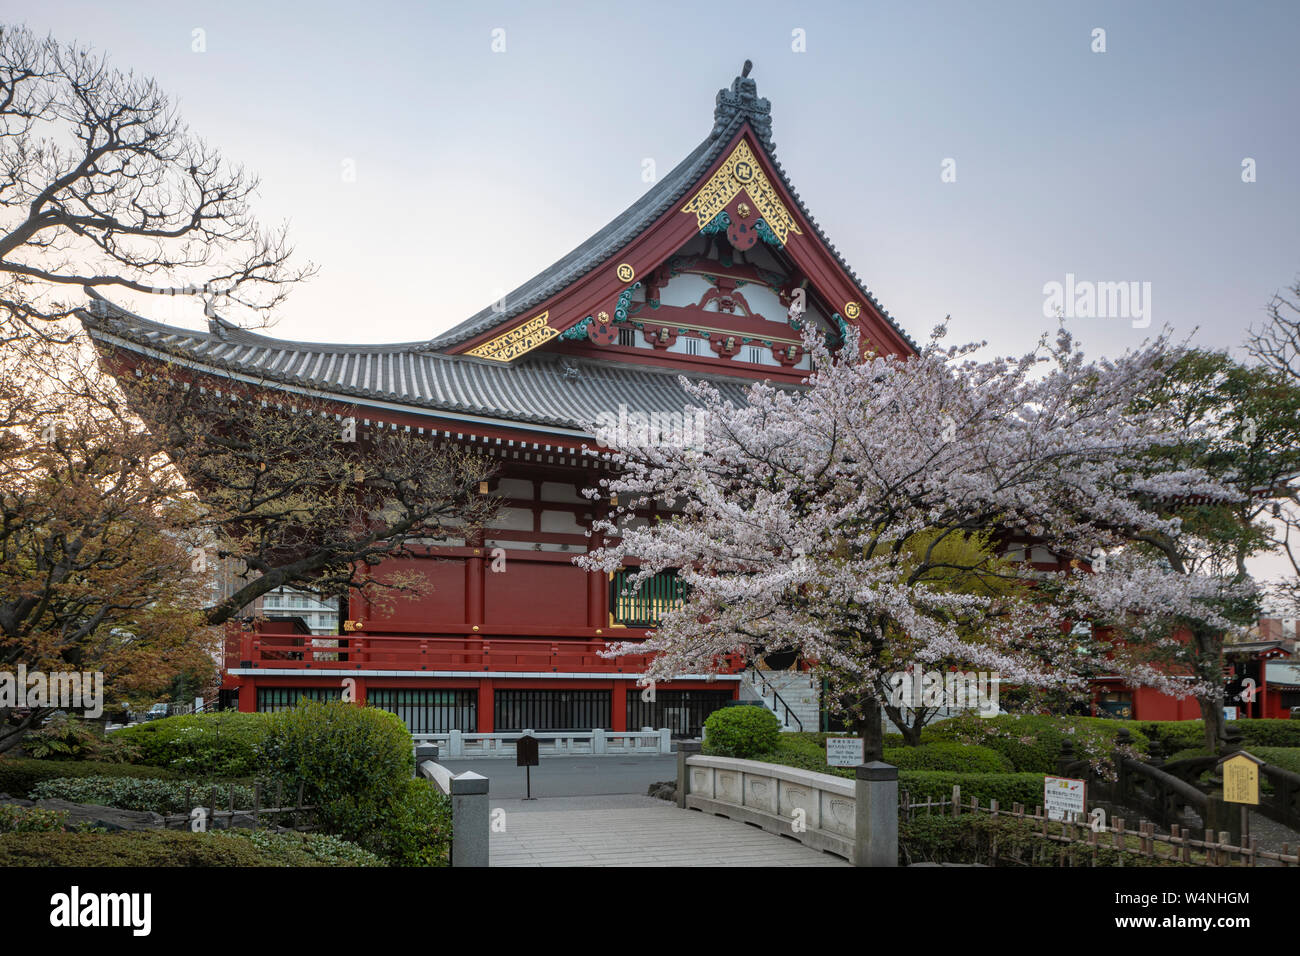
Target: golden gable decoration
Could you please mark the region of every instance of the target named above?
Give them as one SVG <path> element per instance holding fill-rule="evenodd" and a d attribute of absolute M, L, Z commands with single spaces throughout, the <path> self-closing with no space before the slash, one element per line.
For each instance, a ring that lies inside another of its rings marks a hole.
<path fill-rule="evenodd" d="M 558 331 L 550 327 L 547 322 L 549 312 L 545 311 L 516 327 L 466 352 L 467 355 L 502 362 L 508 362 L 534 349 L 559 335 Z"/>
<path fill-rule="evenodd" d="M 692 213 L 696 216 L 698 229 L 702 230 L 714 220 L 742 190 L 746 192 L 762 218 L 782 245 L 786 243 L 789 233 L 802 234 L 793 217 L 779 199 L 777 191 L 759 165 L 747 141 L 742 139 L 727 159 L 708 181 L 682 208 L 682 213 Z"/>

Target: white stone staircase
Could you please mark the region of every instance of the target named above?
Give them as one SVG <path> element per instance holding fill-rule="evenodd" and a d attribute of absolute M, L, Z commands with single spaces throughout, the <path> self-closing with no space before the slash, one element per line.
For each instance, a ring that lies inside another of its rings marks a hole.
<path fill-rule="evenodd" d="M 759 702 L 778 717 L 784 732 L 802 731 L 815 732 L 820 729 L 820 683 L 807 672 L 795 670 L 782 671 L 760 670 L 750 668 L 743 672 L 740 687 L 740 700 Z"/>

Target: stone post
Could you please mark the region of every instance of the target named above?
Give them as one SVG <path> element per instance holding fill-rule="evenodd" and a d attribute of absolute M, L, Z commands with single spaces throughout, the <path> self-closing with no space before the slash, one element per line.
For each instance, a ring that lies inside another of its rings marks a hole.
<path fill-rule="evenodd" d="M 592 733 L 592 755 L 603 755 L 607 753 L 606 740 L 606 733 L 604 729 L 600 728 L 593 728 Z"/>
<path fill-rule="evenodd" d="M 489 779 L 473 772 L 465 772 L 451 780 L 452 824 L 451 866 L 456 867 L 487 867 L 489 863 L 490 823 L 489 798 Z"/>
<path fill-rule="evenodd" d="M 672 750 L 671 728 L 659 728 L 659 742 L 658 753 L 663 754 L 670 754 Z"/>
<path fill-rule="evenodd" d="M 679 808 L 686 808 L 686 800 L 689 784 L 689 769 L 687 765 L 687 759 L 691 756 L 701 753 L 702 744 L 694 741 L 680 741 L 677 746 L 677 772 L 676 803 Z"/>
<path fill-rule="evenodd" d="M 449 732 L 448 748 L 450 757 L 458 757 L 463 756 L 463 740 L 462 731 L 454 729 Z"/>
<path fill-rule="evenodd" d="M 417 741 L 414 746 L 415 756 L 415 777 L 421 777 L 420 766 L 425 761 L 430 760 L 436 763 L 439 759 L 439 748 L 436 744 L 419 742 Z"/>
<path fill-rule="evenodd" d="M 896 767 L 879 761 L 873 761 L 855 768 L 855 842 L 853 864 L 860 867 L 896 867 L 898 863 L 898 772 Z"/>

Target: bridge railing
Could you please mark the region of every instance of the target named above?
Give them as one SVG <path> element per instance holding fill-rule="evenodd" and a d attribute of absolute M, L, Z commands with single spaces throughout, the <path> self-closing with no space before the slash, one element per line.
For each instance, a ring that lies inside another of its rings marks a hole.
<path fill-rule="evenodd" d="M 849 860 L 856 866 L 898 866 L 898 779 L 896 767 L 877 762 L 858 767 L 856 779 L 852 779 L 765 762 L 701 755 L 699 742 L 679 742 L 678 749 L 677 803 L 681 808 L 698 810 L 742 821 Z"/>
<path fill-rule="evenodd" d="M 416 773 L 435 785 L 441 793 L 450 798 L 452 806 L 452 835 L 450 851 L 450 866 L 455 867 L 485 867 L 489 865 L 490 828 L 489 779 L 473 772 L 454 773 L 438 762 L 438 747 L 426 744 L 416 744 Z"/>

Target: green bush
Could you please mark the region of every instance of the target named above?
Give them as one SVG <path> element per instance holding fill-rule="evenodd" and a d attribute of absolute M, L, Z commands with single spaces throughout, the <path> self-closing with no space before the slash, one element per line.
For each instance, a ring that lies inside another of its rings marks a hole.
<path fill-rule="evenodd" d="M 259 850 L 265 860 L 288 866 L 316 865 L 373 867 L 386 865 L 381 858 L 348 841 L 324 834 L 287 831 L 277 832 L 262 830 L 235 829 L 214 831 L 216 835 L 247 841 Z"/>
<path fill-rule="evenodd" d="M 153 830 L 136 832 L 90 833 L 17 833 L 0 835 L 0 867 L 25 866 L 119 867 L 266 866 L 310 867 L 336 865 L 334 858 L 352 854 L 355 858 L 344 861 L 350 865 L 375 865 L 359 851 L 342 851 L 331 844 L 302 838 L 301 834 L 277 834 L 241 835 L 241 831 L 197 833 L 180 831 Z M 311 850 L 307 843 L 317 843 Z M 275 845 L 266 848 L 267 840 Z"/>
<path fill-rule="evenodd" d="M 963 773 L 1002 773 L 1011 772 L 1013 768 L 1009 759 L 993 749 L 979 745 L 940 741 L 935 741 L 916 747 L 885 748 L 883 754 L 885 763 L 891 764 L 903 770 L 949 771 Z"/>
<path fill-rule="evenodd" d="M 1249 752 L 1266 763 L 1300 775 L 1300 748 L 1292 747 L 1264 747 L 1260 746 L 1251 748 Z"/>
<path fill-rule="evenodd" d="M 1152 740 L 1159 741 L 1167 754 L 1191 748 L 1198 748 L 1203 745 L 1204 733 L 1204 722 L 1200 720 L 1188 720 L 1186 721 L 1144 721 L 1136 722 L 1136 728 Z"/>
<path fill-rule="evenodd" d="M 190 811 L 193 807 L 210 803 L 212 786 L 201 781 L 143 779 L 123 777 L 83 777 L 79 778 L 58 778 L 40 782 L 32 788 L 29 795 L 31 799 L 60 799 L 83 804 L 93 804 L 135 811 L 150 811 L 164 815 Z M 221 784 L 218 788 L 218 809 L 228 809 L 233 788 L 236 810 L 251 809 L 255 792 L 250 787 Z"/>
<path fill-rule="evenodd" d="M 372 840 L 376 851 L 393 865 L 408 866 L 447 866 L 452 831 L 450 799 L 425 780 L 409 778 L 384 812 L 382 825 Z"/>
<path fill-rule="evenodd" d="M 998 800 L 1000 808 L 1010 811 L 1015 803 L 1020 802 L 1030 811 L 1043 803 L 1044 785 L 1042 773 L 961 773 L 934 771 L 903 770 L 899 772 L 899 790 L 906 790 L 912 803 L 928 799 L 937 800 L 951 798 L 953 785 L 961 787 L 961 800 L 967 804 L 972 797 L 979 799 L 982 805 L 988 806 L 993 799 Z"/>
<path fill-rule="evenodd" d="M 26 756 L 36 759 L 67 760 L 94 760 L 117 763 L 130 762 L 138 758 L 138 749 L 128 741 L 115 737 L 106 737 L 98 728 L 72 715 L 60 714 L 55 716 L 44 726 L 28 733 L 21 743 Z"/>
<path fill-rule="evenodd" d="M 1140 753 L 1146 753 L 1150 740 L 1130 721 L 1096 718 L 1036 715 L 1001 715 L 990 718 L 981 718 L 975 715 L 962 715 L 926 727 L 922 734 L 922 742 L 945 741 L 982 745 L 1000 753 L 1009 760 L 1014 772 L 1055 773 L 1063 742 L 1068 738 L 1073 744 L 1076 758 L 1090 760 L 1096 766 L 1106 763 L 1114 751 L 1116 734 L 1122 727 L 1130 731 L 1133 747 Z"/>
<path fill-rule="evenodd" d="M 1300 720 L 1271 719 L 1242 719 L 1227 722 L 1227 728 L 1234 728 L 1240 732 L 1243 748 L 1262 747 L 1300 747 Z M 1139 722 L 1138 727 L 1146 736 L 1159 740 L 1169 753 L 1190 748 L 1201 748 L 1204 743 L 1204 720 L 1156 721 Z"/>
<path fill-rule="evenodd" d="M 61 832 L 66 828 L 67 811 L 54 811 L 36 807 L 26 808 L 11 804 L 0 804 L 0 834 L 13 833 L 38 833 Z"/>
<path fill-rule="evenodd" d="M 1166 763 L 1171 763 L 1196 757 L 1211 756 L 1212 752 L 1205 748 L 1201 747 L 1189 747 L 1184 749 L 1175 751 L 1164 758 Z"/>
<path fill-rule="evenodd" d="M 88 761 L 59 761 L 9 757 L 0 757 L 0 792 L 15 797 L 26 798 L 40 782 L 60 778 L 97 776 L 102 777 L 175 780 L 179 778 L 179 774 L 168 769 L 124 764 L 104 763 Z"/>
<path fill-rule="evenodd" d="M 756 759 L 821 772 L 832 772 L 838 768 L 828 768 L 825 762 L 825 737 L 830 736 L 845 736 L 841 734 L 831 734 L 790 732 L 792 733 L 779 733 L 775 747 L 772 751 Z"/>
<path fill-rule="evenodd" d="M 240 777 L 252 774 L 256 766 L 256 747 L 266 734 L 272 714 L 229 712 L 168 717 L 115 731 L 109 736 L 135 746 L 139 752 L 138 762 L 146 765 L 168 767 L 186 775 Z"/>
<path fill-rule="evenodd" d="M 1244 747 L 1272 747 L 1291 748 L 1300 747 L 1300 720 L 1262 719 L 1240 719 L 1228 722 L 1228 727 L 1235 727 L 1241 732 Z"/>
<path fill-rule="evenodd" d="M 752 759 L 762 754 L 770 754 L 775 750 L 781 733 L 779 720 L 772 712 L 763 707 L 746 705 L 721 708 L 713 712 L 705 721 L 705 736 L 702 752 L 709 755 L 746 759 Z"/>
<path fill-rule="evenodd" d="M 403 721 L 393 713 L 339 701 L 325 703 L 301 701 L 295 708 L 270 715 L 265 735 L 258 746 L 259 767 L 269 778 L 283 780 L 288 788 L 304 783 L 304 802 L 317 807 L 318 820 L 323 831 L 358 843 L 370 850 L 383 845 L 382 829 L 394 802 L 408 792 L 407 783 L 414 775 L 413 741 Z"/>

